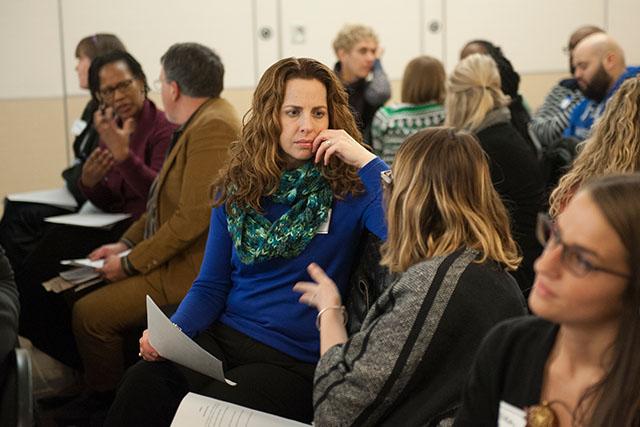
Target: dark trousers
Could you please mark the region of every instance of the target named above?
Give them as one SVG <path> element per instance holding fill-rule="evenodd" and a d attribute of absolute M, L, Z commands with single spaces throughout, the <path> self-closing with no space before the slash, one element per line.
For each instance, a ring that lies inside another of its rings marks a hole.
<path fill-rule="evenodd" d="M 128 227 L 129 222 L 121 222 L 108 230 L 62 225 L 50 225 L 36 246 L 24 260 L 16 272 L 16 283 L 19 291 L 21 308 L 20 319 L 20 334 L 30 339 L 39 349 L 69 366 L 77 367 L 81 364 L 71 326 L 71 304 L 76 293 L 71 289 L 66 295 L 64 293 L 56 294 L 45 290 L 41 283 L 54 277 L 68 267 L 62 266 L 59 262 L 64 259 L 83 258 L 100 245 L 117 241 Z"/>
<path fill-rule="evenodd" d="M 13 202 L 5 199 L 4 211 L 2 219 L 0 222 L 0 245 L 4 247 L 6 255 L 10 262 L 14 271 L 19 270 L 28 254 L 34 250 L 48 228 L 52 227 L 52 224 L 44 222 L 44 218 L 51 216 L 61 215 L 70 213 L 70 211 L 57 207 L 43 204 L 33 203 Z"/>
<path fill-rule="evenodd" d="M 265 345 L 229 327 L 217 323 L 196 338 L 196 342 L 207 351 L 222 360 L 227 378 L 237 383 L 235 387 L 210 378 L 168 361 L 158 362 L 141 361 L 129 369 L 122 380 L 115 400 L 109 412 L 105 426 L 169 426 L 182 398 L 190 391 L 276 415 L 309 423 L 313 419 L 312 400 L 312 388 L 315 365 L 301 362 L 271 347 Z"/>

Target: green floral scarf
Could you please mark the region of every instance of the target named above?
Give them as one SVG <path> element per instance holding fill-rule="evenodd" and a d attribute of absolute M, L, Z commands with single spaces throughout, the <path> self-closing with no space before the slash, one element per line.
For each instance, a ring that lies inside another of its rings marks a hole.
<path fill-rule="evenodd" d="M 309 162 L 299 168 L 283 172 L 278 190 L 270 197 L 274 203 L 290 205 L 291 209 L 273 223 L 252 208 L 241 209 L 236 203 L 231 204 L 228 214 L 228 230 L 240 259 L 245 265 L 264 261 L 275 257 L 292 258 L 300 254 L 315 235 L 318 227 L 327 220 L 333 197 L 332 190 L 316 166 Z"/>

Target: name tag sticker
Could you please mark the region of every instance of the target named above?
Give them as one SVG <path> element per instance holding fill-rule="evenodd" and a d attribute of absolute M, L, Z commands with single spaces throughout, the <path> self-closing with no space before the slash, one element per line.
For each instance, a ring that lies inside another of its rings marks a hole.
<path fill-rule="evenodd" d="M 526 427 L 527 420 L 525 411 L 519 408 L 504 401 L 500 401 L 499 408 L 498 427 Z"/>
<path fill-rule="evenodd" d="M 569 97 L 567 97 L 562 100 L 560 104 L 560 108 L 564 110 L 565 109 L 570 106 L 571 102 L 571 98 Z"/>
<path fill-rule="evenodd" d="M 333 209 L 329 209 L 327 219 L 325 222 L 318 227 L 316 234 L 328 234 L 329 232 L 329 227 L 331 218 L 332 210 Z"/>
<path fill-rule="evenodd" d="M 81 134 L 87 126 L 87 122 L 84 122 L 86 121 L 80 119 L 76 119 L 73 124 L 71 128 L 71 133 L 75 136 L 77 136 Z"/>

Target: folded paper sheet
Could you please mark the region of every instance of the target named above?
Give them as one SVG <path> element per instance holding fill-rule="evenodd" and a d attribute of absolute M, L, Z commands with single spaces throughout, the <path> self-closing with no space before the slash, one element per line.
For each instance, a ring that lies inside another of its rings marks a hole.
<path fill-rule="evenodd" d="M 150 344 L 154 347 L 160 356 L 198 372 L 233 386 L 237 384 L 225 378 L 223 368 L 222 362 L 202 348 L 190 338 L 176 327 L 164 314 L 147 294 L 146 300 L 149 337 Z"/>

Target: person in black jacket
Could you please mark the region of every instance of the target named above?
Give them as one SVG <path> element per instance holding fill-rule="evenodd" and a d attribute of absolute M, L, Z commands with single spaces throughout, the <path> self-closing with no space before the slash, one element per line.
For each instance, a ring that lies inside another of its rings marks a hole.
<path fill-rule="evenodd" d="M 335 72 L 345 86 L 349 96 L 349 104 L 355 117 L 359 129 L 362 133 L 366 144 L 371 145 L 371 125 L 376 111 L 391 97 L 391 87 L 387 76 L 382 67 L 380 60 L 382 50 L 379 45 L 378 38 L 372 28 L 358 24 L 344 26 L 334 40 L 333 47 L 338 60 L 334 68 Z"/>
<path fill-rule="evenodd" d="M 445 107 L 447 123 L 451 126 L 473 132 L 478 138 L 482 147 L 488 155 L 493 184 L 507 207 L 511 216 L 513 235 L 521 250 L 524 259 L 520 267 L 513 274 L 526 296 L 533 282 L 533 262 L 542 249 L 535 237 L 536 217 L 541 208 L 544 191 L 544 186 L 535 154 L 511 123 L 510 111 L 507 107 L 509 99 L 502 91 L 500 77 L 497 66 L 490 56 L 480 54 L 472 54 L 459 63 L 449 78 Z"/>
<path fill-rule="evenodd" d="M 16 202 L 5 200 L 4 214 L 0 223 L 0 245 L 4 246 L 6 254 L 15 272 L 17 271 L 25 258 L 35 247 L 45 231 L 46 223 L 42 220 L 46 217 L 70 213 L 69 211 L 55 206 L 33 203 Z M 76 200 L 79 208 L 86 200 L 78 186 L 83 164 L 97 145 L 99 140 L 98 135 L 93 126 L 93 116 L 98 107 L 98 101 L 92 98 L 85 107 L 80 118 L 74 122 L 71 131 L 75 138 L 73 144 L 74 159 L 73 164 L 61 173 L 66 187 Z M 88 73 L 90 65 L 94 58 L 116 50 L 125 51 L 125 46 L 116 36 L 111 34 L 100 33 L 83 38 L 78 44 L 75 53 L 77 61 L 76 69 L 80 88 L 88 89 Z"/>
<path fill-rule="evenodd" d="M 529 145 L 536 155 L 540 155 L 540 147 L 538 147 L 529 134 L 528 126 L 531 120 L 531 116 L 524 104 L 523 98 L 519 93 L 519 89 L 520 77 L 513 67 L 511 63 L 504 55 L 501 48 L 488 41 L 479 39 L 468 42 L 462 50 L 460 56 L 461 60 L 474 53 L 479 53 L 489 55 L 496 63 L 500 75 L 501 89 L 504 94 L 510 97 L 510 101 L 508 106 L 511 116 L 511 123 L 521 136 Z"/>

